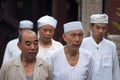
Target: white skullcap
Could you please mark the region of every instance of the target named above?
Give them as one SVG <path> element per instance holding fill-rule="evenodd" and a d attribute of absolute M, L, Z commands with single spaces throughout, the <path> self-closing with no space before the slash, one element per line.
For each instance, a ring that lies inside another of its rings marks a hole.
<path fill-rule="evenodd" d="M 29 20 L 21 20 L 19 24 L 19 28 L 28 28 L 33 29 L 33 22 Z"/>
<path fill-rule="evenodd" d="M 108 15 L 106 14 L 94 14 L 90 16 L 91 22 L 92 23 L 108 23 Z"/>
<path fill-rule="evenodd" d="M 42 17 L 37 21 L 37 24 L 38 28 L 39 28 L 45 25 L 50 25 L 54 27 L 55 28 L 56 28 L 57 22 L 58 21 L 54 18 L 50 16 L 47 15 Z"/>
<path fill-rule="evenodd" d="M 64 25 L 64 33 L 68 32 L 72 30 L 76 30 L 80 29 L 83 30 L 82 25 L 83 24 L 79 21 L 72 21 L 74 22 L 69 22 L 65 24 Z"/>

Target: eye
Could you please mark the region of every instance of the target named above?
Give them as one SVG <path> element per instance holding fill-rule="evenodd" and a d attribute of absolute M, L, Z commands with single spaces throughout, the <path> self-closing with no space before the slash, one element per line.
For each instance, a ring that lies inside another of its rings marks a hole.
<path fill-rule="evenodd" d="M 77 35 L 80 37 L 84 35 L 81 33 Z"/>
<path fill-rule="evenodd" d="M 49 32 L 53 32 L 55 30 L 52 29 L 50 30 L 49 31 Z"/>
<path fill-rule="evenodd" d="M 102 30 L 106 30 L 107 29 L 106 25 L 105 27 L 102 27 Z"/>
<path fill-rule="evenodd" d="M 38 44 L 38 40 L 35 40 L 34 43 L 35 44 L 37 45 Z"/>
<path fill-rule="evenodd" d="M 30 44 L 31 46 L 31 42 L 30 41 L 26 41 L 25 44 L 29 46 Z"/>
<path fill-rule="evenodd" d="M 73 37 L 75 37 L 77 35 L 73 33 L 73 34 L 70 35 Z"/>
<path fill-rule="evenodd" d="M 49 31 L 47 29 L 43 29 L 44 33 L 45 32 Z"/>
<path fill-rule="evenodd" d="M 100 29 L 100 26 L 96 26 L 96 29 Z"/>

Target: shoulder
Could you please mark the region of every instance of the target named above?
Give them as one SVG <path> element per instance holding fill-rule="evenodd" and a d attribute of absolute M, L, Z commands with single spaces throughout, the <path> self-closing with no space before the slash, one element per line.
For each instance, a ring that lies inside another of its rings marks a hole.
<path fill-rule="evenodd" d="M 18 58 L 19 57 L 14 57 L 12 58 L 3 64 L 2 63 L 2 67 L 4 67 L 6 69 L 12 69 L 15 64 L 15 62 Z"/>
<path fill-rule="evenodd" d="M 10 40 L 7 45 L 14 44 L 18 42 L 18 38 L 12 40 Z"/>
<path fill-rule="evenodd" d="M 56 46 L 63 46 L 61 42 L 60 44 L 60 42 L 53 39 L 52 40 L 52 44 Z"/>
<path fill-rule="evenodd" d="M 93 56 L 91 52 L 83 48 L 78 49 L 80 50 L 80 54 L 82 54 L 87 57 L 89 58 L 93 58 Z"/>
<path fill-rule="evenodd" d="M 83 40 L 81 44 L 81 47 L 89 46 L 91 43 L 91 37 L 87 37 L 83 38 Z"/>
<path fill-rule="evenodd" d="M 112 47 L 116 47 L 116 44 L 113 42 L 109 40 L 104 38 L 103 40 L 105 44 Z"/>
<path fill-rule="evenodd" d="M 82 41 L 88 41 L 92 38 L 90 37 L 86 37 L 82 39 L 84 40 Z"/>
<path fill-rule="evenodd" d="M 61 57 L 64 51 L 64 47 L 62 47 L 60 48 L 55 50 L 50 53 L 47 57 L 47 59 L 56 60 Z"/>
<path fill-rule="evenodd" d="M 36 57 L 37 61 L 36 61 L 38 65 L 40 65 L 49 66 L 49 63 L 43 59 L 39 57 Z"/>
<path fill-rule="evenodd" d="M 84 38 L 83 39 L 82 44 L 85 44 L 90 42 L 92 38 L 93 37 L 86 37 Z"/>
<path fill-rule="evenodd" d="M 64 47 L 59 47 L 59 48 L 53 51 L 52 51 L 50 55 L 53 56 L 51 55 L 56 56 L 58 55 L 64 51 Z"/>

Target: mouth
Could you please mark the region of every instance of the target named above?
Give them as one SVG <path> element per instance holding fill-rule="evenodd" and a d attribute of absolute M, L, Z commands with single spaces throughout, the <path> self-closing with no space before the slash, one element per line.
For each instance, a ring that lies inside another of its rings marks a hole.
<path fill-rule="evenodd" d="M 75 48 L 79 48 L 81 46 L 78 44 L 72 46 Z"/>
<path fill-rule="evenodd" d="M 37 54 L 36 52 L 29 52 L 29 55 L 34 56 L 38 55 Z"/>
<path fill-rule="evenodd" d="M 102 34 L 97 35 L 101 37 L 104 35 Z"/>
<path fill-rule="evenodd" d="M 52 38 L 50 37 L 44 37 L 44 40 L 48 40 Z"/>

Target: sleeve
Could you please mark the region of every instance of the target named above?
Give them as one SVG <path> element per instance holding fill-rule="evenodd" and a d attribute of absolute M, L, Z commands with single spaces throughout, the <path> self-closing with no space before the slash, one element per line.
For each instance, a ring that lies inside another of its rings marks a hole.
<path fill-rule="evenodd" d="M 5 66 L 4 68 L 3 64 L 0 70 L 0 80 L 5 80 L 5 75 L 6 71 L 5 70 Z"/>
<path fill-rule="evenodd" d="M 3 64 L 9 60 L 11 56 L 10 45 L 10 43 L 8 43 L 6 47 L 3 60 Z"/>
<path fill-rule="evenodd" d="M 94 70 L 93 72 L 94 68 L 93 70 L 94 63 L 94 59 L 92 55 L 91 57 L 90 64 L 87 76 L 87 79 L 85 80 L 92 80 L 93 78 L 92 79 L 93 75 Z"/>
<path fill-rule="evenodd" d="M 52 44 L 55 49 L 60 49 L 58 48 L 63 47 L 63 44 L 58 41 L 56 41 L 52 39 Z"/>
<path fill-rule="evenodd" d="M 120 80 L 120 72 L 118 59 L 117 53 L 116 46 L 114 47 L 114 51 L 113 55 L 114 53 L 113 58 L 113 66 L 112 73 L 113 71 L 112 75 L 113 73 L 113 79 L 111 80 Z"/>

